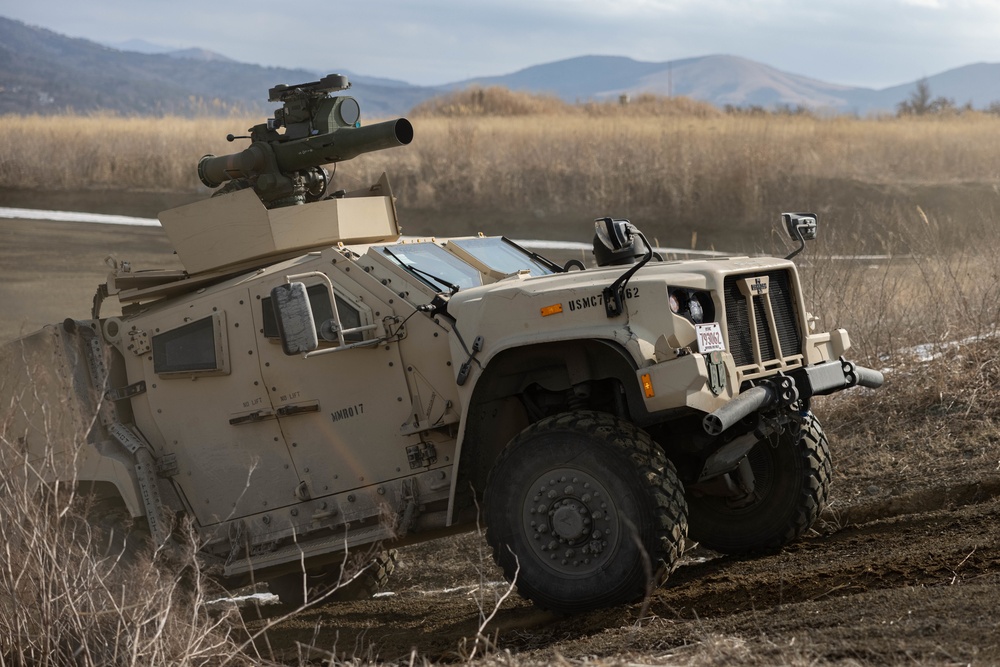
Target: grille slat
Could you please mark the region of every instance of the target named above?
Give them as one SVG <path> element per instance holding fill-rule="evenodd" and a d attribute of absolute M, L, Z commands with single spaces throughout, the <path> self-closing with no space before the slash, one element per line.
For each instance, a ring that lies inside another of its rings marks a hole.
<path fill-rule="evenodd" d="M 798 320 L 788 272 L 783 270 L 726 276 L 724 284 L 724 291 L 729 347 L 737 367 L 756 366 L 763 370 L 762 365 L 779 358 L 768 321 L 767 299 L 769 298 L 781 354 L 784 358 L 801 355 L 801 339 L 798 327 Z M 739 282 L 745 278 L 767 277 L 769 296 L 753 295 L 754 317 L 753 326 L 757 333 L 760 345 L 761 359 L 754 359 L 750 317 L 747 299 L 740 290 Z"/>

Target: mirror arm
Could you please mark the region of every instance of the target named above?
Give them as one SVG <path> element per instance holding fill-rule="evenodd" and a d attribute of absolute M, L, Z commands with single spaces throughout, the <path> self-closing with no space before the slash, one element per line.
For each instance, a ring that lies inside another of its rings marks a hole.
<path fill-rule="evenodd" d="M 794 228 L 800 246 L 784 258 L 790 260 L 803 251 L 806 245 L 805 239 L 802 233 L 802 227 L 805 225 L 795 225 Z"/>

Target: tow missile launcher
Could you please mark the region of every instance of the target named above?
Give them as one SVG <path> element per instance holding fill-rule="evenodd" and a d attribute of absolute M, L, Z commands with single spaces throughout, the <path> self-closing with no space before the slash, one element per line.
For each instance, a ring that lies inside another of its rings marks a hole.
<path fill-rule="evenodd" d="M 409 144 L 413 137 L 413 126 L 404 118 L 361 127 L 360 108 L 355 98 L 344 96 L 330 97 L 329 92 L 349 89 L 350 84 L 345 76 L 331 74 L 318 81 L 290 86 L 278 85 L 269 90 L 269 101 L 284 104 L 268 122 L 250 127 L 251 147 L 238 153 L 222 156 L 206 155 L 198 162 L 198 176 L 207 187 L 214 188 L 234 179 L 235 183 L 217 194 L 251 186 L 268 208 L 300 204 L 321 199 L 329 183 L 329 175 L 322 165 L 348 160 L 363 153 Z M 237 137 L 228 135 L 230 142 Z"/>
<path fill-rule="evenodd" d="M 405 118 L 363 127 L 355 99 L 330 94 L 349 88 L 346 78 L 333 74 L 316 82 L 271 88 L 270 100 L 283 104 L 269 121 L 250 128 L 250 147 L 233 155 L 202 157 L 197 170 L 213 197 L 159 214 L 184 270 L 140 271 L 118 261 L 98 291 L 91 318 L 53 325 L 2 348 L 0 436 L 32 464 L 2 459 L 0 465 L 37 473 L 37 483 L 73 485 L 103 508 L 116 505 L 158 544 L 174 540 L 181 517 L 194 528 L 207 569 L 227 586 L 262 580 L 288 605 L 370 594 L 385 582 L 394 560 L 389 548 L 473 529 L 484 519 L 495 559 L 520 592 L 543 607 L 569 613 L 632 601 L 668 577 L 689 538 L 719 552 L 736 554 L 779 548 L 808 531 L 827 500 L 832 467 L 827 439 L 811 408 L 814 399 L 854 386 L 879 387 L 883 377 L 850 361 L 847 331 L 816 332 L 792 258 L 817 231 L 814 214 L 785 213 L 783 223 L 800 248 L 786 258 L 725 256 L 666 261 L 631 221 L 600 216 L 593 224 L 594 262 L 559 265 L 502 236 L 403 240 L 387 177 L 366 189 L 327 195 L 327 164 L 412 141 L 413 129 Z M 349 554 L 368 554 L 368 575 L 342 587 L 342 565 Z M 117 298 L 122 315 L 101 314 L 104 299 Z"/>

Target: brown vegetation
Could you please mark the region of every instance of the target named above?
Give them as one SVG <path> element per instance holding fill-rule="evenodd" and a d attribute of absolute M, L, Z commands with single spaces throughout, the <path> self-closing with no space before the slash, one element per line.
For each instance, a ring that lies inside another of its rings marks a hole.
<path fill-rule="evenodd" d="M 754 240 L 761 225 L 771 223 L 783 209 L 811 210 L 819 213 L 826 229 L 835 229 L 838 251 L 906 252 L 907 228 L 927 218 L 939 226 L 939 242 L 955 249 L 992 228 L 1000 202 L 994 187 L 1000 176 L 1000 117 L 975 113 L 883 119 L 823 118 L 790 115 L 722 116 L 697 108 L 690 115 L 661 112 L 662 105 L 682 102 L 659 99 L 570 107 L 546 98 L 526 97 L 489 89 L 481 92 L 484 113 L 473 113 L 475 90 L 453 100 L 455 109 L 470 109 L 452 116 L 430 115 L 416 118 L 412 146 L 369 154 L 338 166 L 333 187 L 354 188 L 373 182 L 387 170 L 404 211 L 465 211 L 471 228 L 492 231 L 490 215 L 533 220 L 547 237 L 568 238 L 578 234 L 564 223 L 608 214 L 630 218 L 663 244 L 687 246 L 697 230 L 702 248 L 733 235 L 743 245 Z M 0 126 L 0 184 L 6 188 L 136 190 L 207 192 L 197 181 L 195 166 L 203 153 L 235 153 L 245 142 L 225 143 L 226 133 L 242 133 L 255 119 L 217 119 L 9 116 Z"/>
<path fill-rule="evenodd" d="M 0 664 L 37 667 L 92 666 L 203 665 L 207 663 L 249 665 L 255 661 L 239 650 L 236 638 L 242 625 L 236 606 L 230 601 L 212 602 L 222 591 L 209 585 L 192 550 L 153 551 L 145 540 L 149 532 L 111 519 L 128 517 L 125 507 L 95 501 L 70 480 L 55 482 L 67 451 L 79 451 L 89 429 L 85 418 L 77 426 L 77 442 L 62 441 L 68 407 L 46 402 L 46 447 L 25 449 L 25 436 L 34 441 L 42 434 L 19 432 L 12 427 L 14 413 L 50 396 L 29 387 L 15 390 L 17 355 L 10 347 L 0 353 L 0 394 L 12 402 L 0 414 L 0 540 Z M 49 370 L 41 367 L 28 371 L 44 385 Z"/>

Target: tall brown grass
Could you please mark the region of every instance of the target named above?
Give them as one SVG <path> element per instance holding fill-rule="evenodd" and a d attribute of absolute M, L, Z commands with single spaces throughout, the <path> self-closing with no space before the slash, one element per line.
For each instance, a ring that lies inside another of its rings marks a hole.
<path fill-rule="evenodd" d="M 509 211 L 511 216 L 530 215 L 545 219 L 611 214 L 636 217 L 653 236 L 703 230 L 744 229 L 774 220 L 780 210 L 813 209 L 845 229 L 863 226 L 868 206 L 904 206 L 911 217 L 917 204 L 951 228 L 981 225 L 998 211 L 1000 172 L 1000 118 L 972 113 L 942 118 L 864 119 L 779 115 L 749 116 L 623 112 L 614 104 L 588 114 L 586 105 L 565 111 L 511 116 L 430 115 L 416 118 L 413 145 L 365 155 L 338 166 L 334 186 L 351 188 L 373 182 L 383 170 L 389 173 L 403 208 Z M 247 142 L 226 143 L 226 133 L 241 134 L 258 119 L 71 117 L 6 116 L 0 128 L 0 187 L 10 188 L 199 191 L 195 164 L 204 153 L 224 154 L 241 150 Z"/>
<path fill-rule="evenodd" d="M 64 405 L 45 403 L 46 421 L 35 423 L 42 431 L 19 431 L 14 413 L 33 410 L 30 404 L 46 393 L 33 387 L 10 387 L 14 373 L 6 372 L 16 350 L 6 349 L 1 360 L 0 394 L 14 402 L 0 412 L 0 606 L 0 665 L 47 667 L 147 666 L 154 665 L 259 664 L 256 657 L 240 649 L 236 636 L 241 626 L 239 611 L 232 602 L 212 603 L 220 589 L 209 584 L 193 551 L 145 549 L 140 525 L 127 535 L 125 523 L 111 530 L 107 518 L 117 510 L 95 504 L 79 490 L 73 478 L 60 475 L 67 467 L 66 457 L 81 451 L 89 428 L 81 424 L 74 442 L 61 441 L 67 431 L 61 421 L 74 410 Z M 47 433 L 46 447 L 24 448 L 24 437 L 35 439 Z M 41 382 L 46 382 L 46 368 L 31 372 Z"/>

